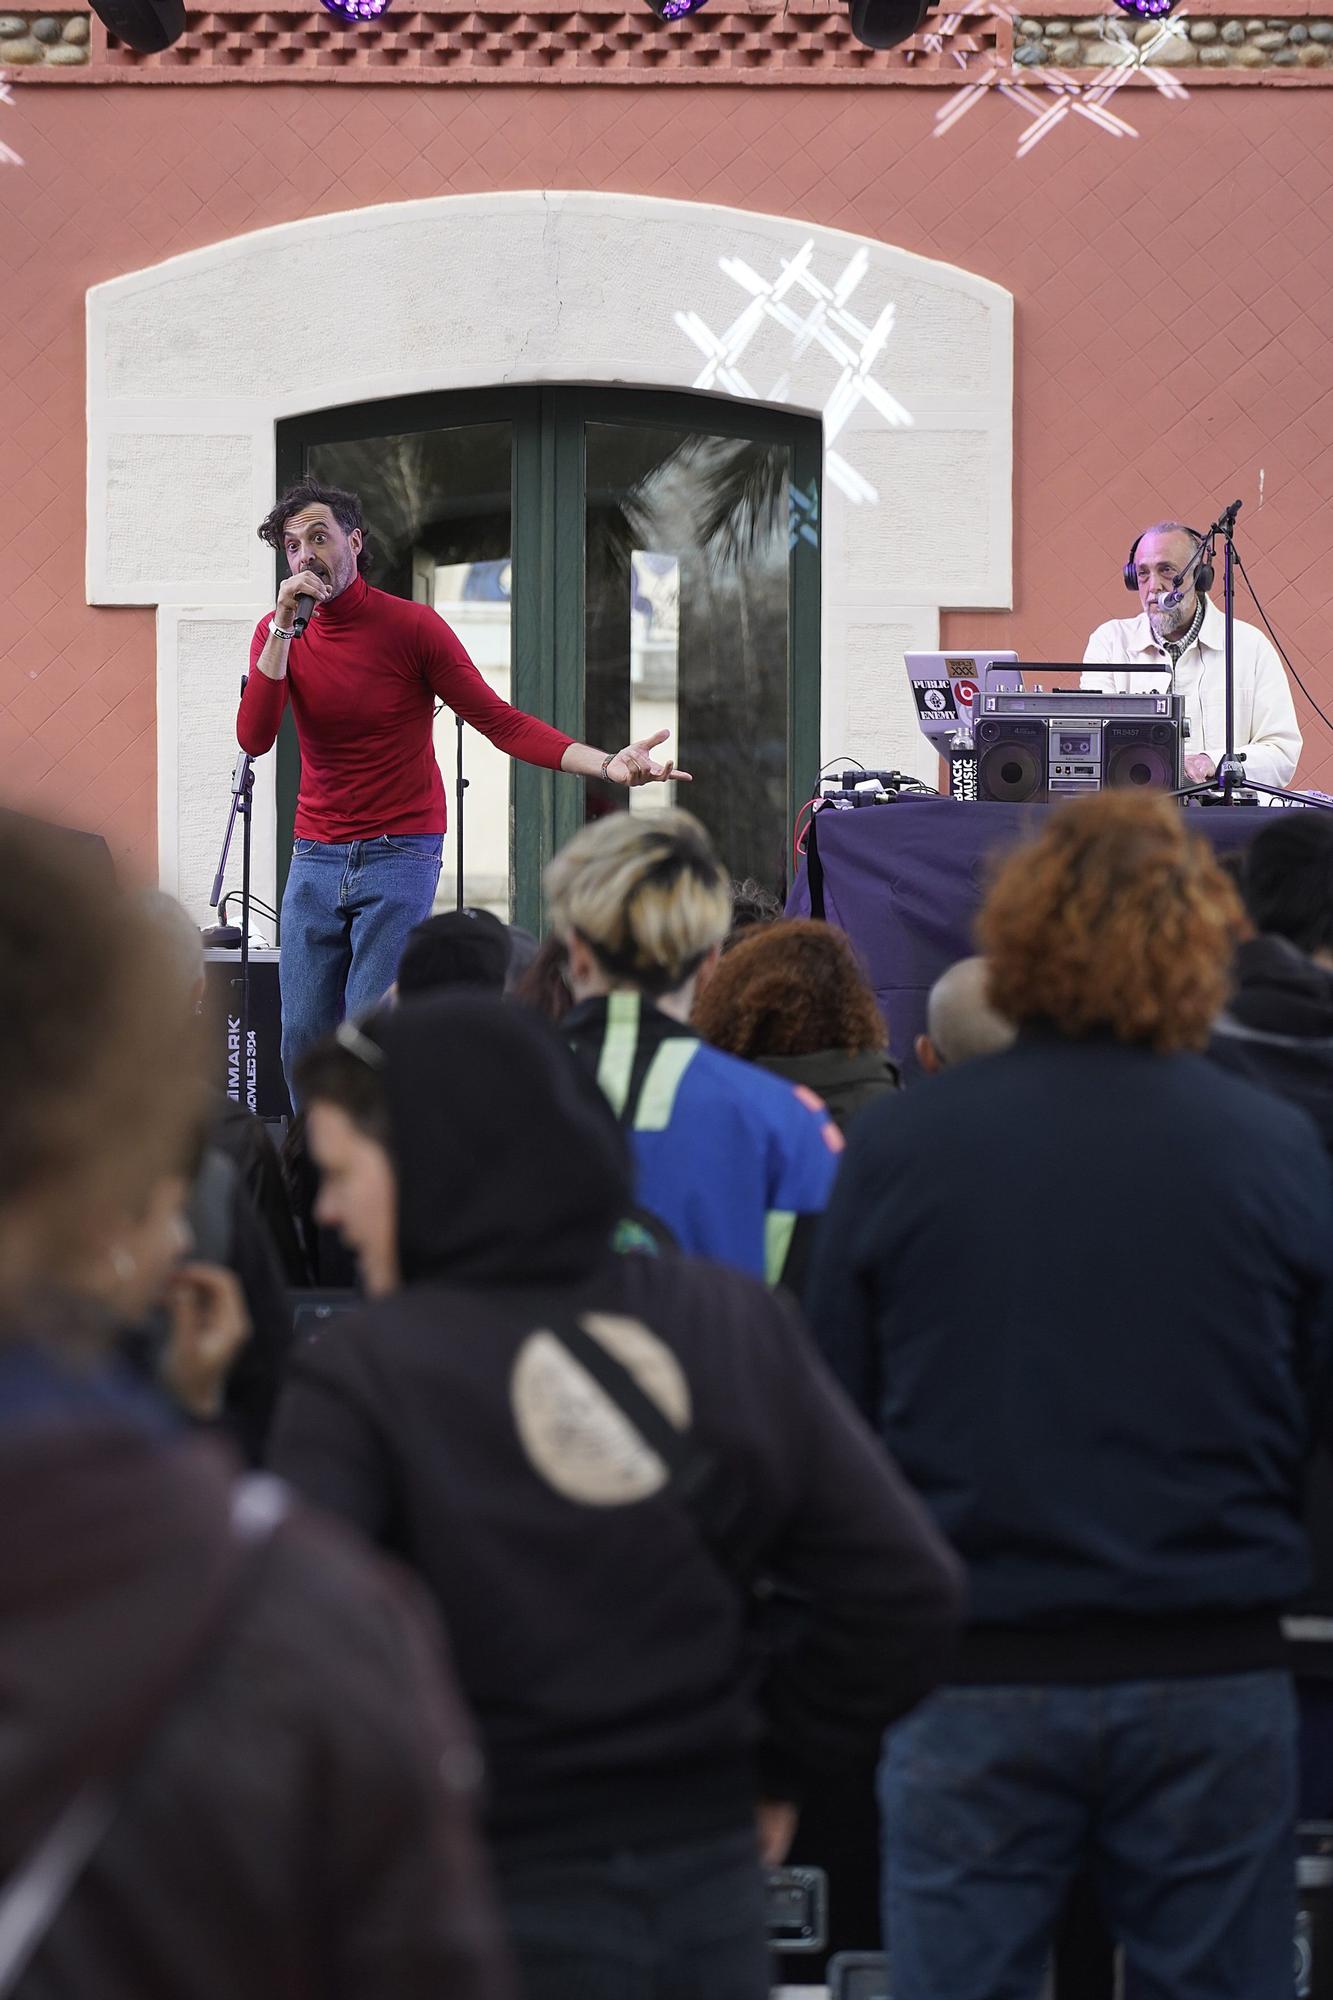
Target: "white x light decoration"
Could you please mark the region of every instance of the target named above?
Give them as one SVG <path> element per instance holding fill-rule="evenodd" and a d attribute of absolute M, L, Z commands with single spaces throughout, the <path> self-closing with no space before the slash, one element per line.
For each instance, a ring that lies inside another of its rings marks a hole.
<path fill-rule="evenodd" d="M 21 167 L 24 163 L 21 157 L 9 146 L 0 141 L 0 165 L 8 164 Z M 0 70 L 0 104 L 13 107 L 13 99 L 11 87 L 6 79 L 4 70 Z"/>
<path fill-rule="evenodd" d="M 720 270 L 750 294 L 750 302 L 720 335 L 712 332 L 696 312 L 675 313 L 675 323 L 700 350 L 706 361 L 693 386 L 702 389 L 722 388 L 742 400 L 782 403 L 790 396 L 790 372 L 784 372 L 766 391 L 753 386 L 739 367 L 748 345 L 766 323 L 776 324 L 790 334 L 792 359 L 799 359 L 814 343 L 825 351 L 839 370 L 822 408 L 826 445 L 830 446 L 863 400 L 894 428 L 912 424 L 911 414 L 872 374 L 892 331 L 896 308 L 889 302 L 870 326 L 852 313 L 847 304 L 869 268 L 869 252 L 859 248 L 835 283 L 828 285 L 813 274 L 814 240 L 809 238 L 792 259 L 783 261 L 777 279 L 766 280 L 740 258 L 719 259 Z M 857 504 L 877 501 L 879 491 L 836 452 L 826 448 L 825 472 Z"/>
<path fill-rule="evenodd" d="M 1016 145 L 1016 157 L 1021 159 L 1072 112 L 1087 119 L 1114 138 L 1138 137 L 1136 128 L 1106 106 L 1131 76 L 1143 72 L 1166 98 L 1179 102 L 1189 97 L 1186 88 L 1171 71 L 1157 66 L 1153 59 L 1169 42 L 1184 37 L 1187 14 L 1183 9 L 1162 23 L 1144 46 L 1133 42 L 1118 19 L 1100 23 L 1100 38 L 1116 46 L 1124 59 L 1107 69 L 1092 83 L 1084 83 L 1062 70 L 1048 68 L 1022 73 L 992 60 L 987 69 L 953 95 L 953 99 L 935 115 L 935 137 L 942 137 L 992 89 L 1022 110 L 1031 123 Z"/>

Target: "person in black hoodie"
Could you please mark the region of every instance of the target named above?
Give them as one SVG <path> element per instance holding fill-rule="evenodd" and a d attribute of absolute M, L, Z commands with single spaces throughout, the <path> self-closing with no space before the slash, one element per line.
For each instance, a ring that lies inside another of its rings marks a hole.
<path fill-rule="evenodd" d="M 631 1190 L 626 1146 L 598 1090 L 545 1024 L 525 1011 L 462 995 L 409 1003 L 310 1052 L 298 1081 L 324 1178 L 319 1211 L 355 1244 L 371 1305 L 335 1322 L 297 1356 L 278 1415 L 270 1462 L 299 1489 L 414 1566 L 436 1595 L 487 1752 L 490 1836 L 529 2000 L 577 1994 L 580 2000 L 758 2000 L 769 1991 L 755 1807 L 798 1797 L 804 1771 L 855 1752 L 938 1680 L 959 1612 L 955 1565 L 911 1495 L 819 1364 L 793 1305 L 741 1274 L 691 1260 L 612 1254 L 607 1243 Z M 581 1340 L 622 1368 L 682 1439 L 702 1483 L 688 1491 L 588 1364 Z M 794 1630 L 747 1632 L 761 1579 L 778 1578 Z M 791 1820 L 785 1809 L 762 1815 L 771 1856 Z M 756 1636 L 762 1641 L 762 1741 L 754 1688 Z"/>
<path fill-rule="evenodd" d="M 1217 1070 L 1202 1054 L 1244 915 L 1207 847 L 1170 802 L 1110 791 L 1052 813 L 1038 839 L 1005 861 L 978 925 L 994 1006 L 1021 1029 L 1012 1049 L 973 1060 L 857 1121 L 817 1250 L 808 1297 L 821 1346 L 970 1568 L 970 1622 L 946 1688 L 890 1733 L 880 1779 L 895 2000 L 981 2000 L 1036 1995 L 1061 1899 L 1086 1862 L 1126 1956 L 1126 1992 L 1154 2000 L 1290 2000 L 1297 1722 L 1279 1621 L 1309 1574 L 1301 1491 L 1310 1438 L 1326 1425 L 1333 1279 L 1333 1178 L 1313 1126 L 1301 1112 Z"/>
<path fill-rule="evenodd" d="M 228 1454 L 178 1429 L 164 1401 L 107 1359 L 117 1316 L 140 1317 L 167 1281 L 182 1247 L 182 1164 L 200 1104 L 190 1085 L 189 1037 L 160 935 L 67 841 L 0 812 L 0 1630 L 0 1992 L 33 2000 L 510 2000 L 513 1988 L 470 1810 L 479 1761 L 419 1589 L 280 1494 L 272 1480 L 238 1481 Z"/>

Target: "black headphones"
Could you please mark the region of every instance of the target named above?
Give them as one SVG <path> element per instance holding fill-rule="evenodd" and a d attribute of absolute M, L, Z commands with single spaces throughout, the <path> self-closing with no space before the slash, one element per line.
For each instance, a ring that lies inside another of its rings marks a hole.
<path fill-rule="evenodd" d="M 1141 533 L 1133 543 L 1123 569 L 1123 575 L 1126 588 L 1137 594 L 1136 553 L 1143 537 Z M 1207 593 L 1214 581 L 1214 567 L 1206 561 L 1199 564 L 1193 572 L 1192 581 L 1193 587 L 1201 594 Z M 1191 527 L 1186 526 L 1185 531 L 1194 538 L 1196 551 L 1203 547 L 1205 537 Z"/>

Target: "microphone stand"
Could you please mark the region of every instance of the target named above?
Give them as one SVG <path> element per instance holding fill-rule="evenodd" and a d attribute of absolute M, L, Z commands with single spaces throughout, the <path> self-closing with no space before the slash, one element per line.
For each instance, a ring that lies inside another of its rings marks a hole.
<path fill-rule="evenodd" d="M 242 826 L 241 942 L 240 947 L 240 1058 L 238 1068 L 238 1090 L 234 1100 L 254 1111 L 256 1107 L 250 1067 L 249 1031 L 251 1007 L 249 944 L 251 882 L 251 840 L 254 772 L 251 757 L 243 751 L 239 755 L 233 772 L 231 806 L 218 865 L 209 897 L 210 908 L 218 909 L 223 897 L 223 886 L 232 838 L 238 819 Z"/>
<path fill-rule="evenodd" d="M 1248 777 L 1235 748 L 1234 573 L 1234 521 L 1243 501 L 1232 503 L 1206 532 L 1200 546 L 1187 570 L 1206 562 L 1212 568 L 1216 538 L 1223 536 L 1224 676 L 1225 682 L 1225 748 L 1212 780 L 1177 790 L 1171 795 L 1183 801 L 1220 792 L 1220 798 L 1210 800 L 1227 806 L 1244 803 L 1233 796 L 1239 788 L 1272 798 L 1323 808 L 1327 803 L 1308 794 L 1269 785 Z"/>
<path fill-rule="evenodd" d="M 463 740 L 464 722 L 461 715 L 456 715 L 456 805 L 456 909 L 464 909 L 464 796 L 469 783 L 463 774 Z"/>

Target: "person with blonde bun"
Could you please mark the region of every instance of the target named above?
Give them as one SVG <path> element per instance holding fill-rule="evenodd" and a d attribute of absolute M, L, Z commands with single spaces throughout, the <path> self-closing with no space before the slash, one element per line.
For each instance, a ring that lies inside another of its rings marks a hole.
<path fill-rule="evenodd" d="M 843 1139 L 819 1097 L 707 1045 L 689 1025 L 695 998 L 714 970 L 731 922 L 731 885 L 700 823 L 682 810 L 612 815 L 582 828 L 548 867 L 546 881 L 553 929 L 566 940 L 568 983 L 577 1003 L 562 1025 L 570 1045 L 593 1071 L 633 1145 L 639 1203 L 667 1224 L 683 1250 L 715 1259 L 773 1282 L 795 1283 L 814 1222 L 827 1204 Z"/>

